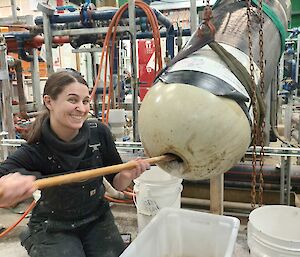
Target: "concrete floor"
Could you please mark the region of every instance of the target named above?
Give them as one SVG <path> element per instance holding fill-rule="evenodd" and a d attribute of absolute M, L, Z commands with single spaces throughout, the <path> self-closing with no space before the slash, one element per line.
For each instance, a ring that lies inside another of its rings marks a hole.
<path fill-rule="evenodd" d="M 137 236 L 137 228 L 138 230 L 136 209 L 134 205 L 113 204 L 111 208 L 120 231 L 123 234 L 131 234 L 131 238 L 134 240 Z M 23 230 L 29 218 L 25 218 L 13 231 L 3 238 L 0 239 L 0 256 L 7 257 L 28 257 L 27 253 L 20 244 L 18 237 L 19 233 Z M 16 212 L 22 212 L 22 210 L 25 210 L 28 203 L 23 203 L 13 210 L 0 209 L 0 224 L 6 227 L 13 224 L 20 218 L 21 214 L 14 213 Z M 234 253 L 232 257 L 250 257 L 246 241 L 246 227 L 242 224 L 240 227 L 240 231 L 236 242 L 235 247 Z"/>

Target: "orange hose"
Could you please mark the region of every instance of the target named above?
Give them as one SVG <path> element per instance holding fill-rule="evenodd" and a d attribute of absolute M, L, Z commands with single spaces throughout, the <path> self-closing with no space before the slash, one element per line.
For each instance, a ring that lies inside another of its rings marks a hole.
<path fill-rule="evenodd" d="M 123 194 L 131 198 L 135 195 L 133 192 L 122 191 Z"/>
<path fill-rule="evenodd" d="M 133 202 L 133 200 L 127 199 L 129 200 L 125 199 L 120 200 L 122 199 L 116 199 L 106 195 L 104 197 L 111 202 L 122 203 L 128 204 L 132 204 Z"/>
<path fill-rule="evenodd" d="M 98 72 L 94 85 L 93 89 L 91 93 L 91 97 L 94 97 L 97 87 L 98 83 L 99 82 L 102 70 L 103 61 L 106 51 L 107 53 L 108 47 L 108 41 L 110 37 L 112 30 L 114 24 L 117 16 L 120 11 L 127 8 L 128 4 L 129 3 L 127 3 L 119 9 L 113 17 L 108 29 L 104 42 L 103 46 L 103 50 L 101 56 L 100 64 L 99 65 Z"/>
<path fill-rule="evenodd" d="M 110 24 L 104 41 L 102 54 L 99 67 L 98 72 L 91 95 L 91 99 L 93 99 L 101 76 L 103 64 L 104 56 L 105 58 L 104 71 L 104 79 L 102 101 L 102 118 L 102 122 L 108 123 L 109 113 L 113 91 L 113 82 L 112 78 L 113 74 L 113 67 L 114 55 L 115 49 L 114 49 L 116 38 L 117 29 L 116 28 L 123 14 L 128 8 L 128 3 L 126 3 L 117 11 L 112 20 Z M 158 28 L 158 22 L 156 17 L 152 9 L 148 5 L 143 2 L 137 0 L 135 3 L 137 7 L 143 10 L 146 14 L 149 20 L 150 24 L 152 28 L 155 45 L 155 71 L 158 65 L 158 69 L 156 75 L 161 70 L 162 66 L 162 62 L 160 40 L 160 34 Z M 107 74 L 108 56 L 109 58 L 110 70 L 109 74 L 110 78 L 108 98 L 108 102 L 107 107 L 105 119 L 104 120 L 106 94 L 107 82 Z"/>
<path fill-rule="evenodd" d="M 24 213 L 17 222 L 5 230 L 0 234 L 0 238 L 4 237 L 7 234 L 15 228 L 28 214 L 31 210 L 35 207 L 36 203 L 37 202 L 33 201 Z"/>
<path fill-rule="evenodd" d="M 6 235 L 10 232 L 26 217 L 31 210 L 35 207 L 36 203 L 37 202 L 33 201 L 24 213 L 17 222 L 8 228 L 6 229 L 1 233 L 0 234 L 0 238 L 4 237 Z M 133 203 L 133 200 L 131 199 L 123 199 L 125 200 L 117 199 L 113 198 L 106 195 L 104 197 L 108 200 L 112 202 L 121 203 L 129 204 Z M 133 193 L 124 191 L 123 193 L 128 196 L 133 197 Z"/>
<path fill-rule="evenodd" d="M 133 189 L 129 187 L 128 188 L 127 186 L 126 191 L 131 192 L 133 192 Z"/>
<path fill-rule="evenodd" d="M 158 23 L 155 15 L 153 11 L 149 6 L 142 2 L 141 2 L 136 1 L 136 6 L 144 10 L 148 18 L 149 18 L 151 27 L 152 27 L 153 33 L 155 40 L 159 42 L 158 45 L 156 42 L 155 46 L 159 45 L 159 48 L 156 47 L 155 62 L 155 68 L 157 63 L 159 64 L 159 67 L 161 70 L 162 66 L 161 54 L 160 41 L 160 35 L 158 29 Z M 114 56 L 114 48 L 116 36 L 116 30 L 115 28 L 111 45 L 111 50 L 110 63 L 111 67 L 110 72 L 110 76 L 112 79 L 112 75 L 113 71 L 112 68 Z M 113 82 L 111 78 L 109 88 L 108 104 L 108 108 L 106 114 L 106 123 L 108 123 L 109 115 L 109 109 L 111 101 L 113 90 Z M 122 14 L 118 15 L 116 20 L 116 24 L 118 24 Z M 156 49 L 159 49 L 159 54 L 157 54 L 158 50 Z"/>

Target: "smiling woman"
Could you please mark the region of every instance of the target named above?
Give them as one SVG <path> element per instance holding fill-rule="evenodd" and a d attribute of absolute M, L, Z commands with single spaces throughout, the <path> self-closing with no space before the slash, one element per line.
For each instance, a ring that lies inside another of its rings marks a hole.
<path fill-rule="evenodd" d="M 82 126 L 87 117 L 89 110 L 89 93 L 87 87 L 83 87 L 81 83 L 75 82 L 69 85 L 56 99 L 52 99 L 50 95 L 44 95 L 44 102 L 46 107 L 51 110 L 50 115 L 50 120 L 51 126 L 54 131 L 58 137 L 65 141 L 70 141 L 77 135 L 79 130 Z"/>
<path fill-rule="evenodd" d="M 45 109 L 42 115 L 37 118 L 32 129 L 27 136 L 27 143 L 36 143 L 41 134 L 41 126 L 44 120 L 48 117 L 50 117 L 51 126 L 54 132 L 64 141 L 68 141 L 75 137 L 78 132 L 79 128 L 81 128 L 83 123 L 86 119 L 89 111 L 89 96 L 88 85 L 81 75 L 81 74 L 74 70 L 67 69 L 53 74 L 48 79 L 45 86 L 43 97 Z M 80 117 L 80 121 L 78 123 L 78 117 Z M 71 119 L 72 116 L 76 118 Z"/>
<path fill-rule="evenodd" d="M 107 126 L 97 121 L 87 121 L 90 99 L 87 83 L 77 71 L 63 70 L 49 76 L 44 89 L 43 97 L 45 110 L 33 123 L 27 142 L 0 164 L 0 190 L 2 194 L 0 198 L 0 206 L 9 206 L 30 196 L 34 189 L 34 181 L 36 177 L 46 177 L 63 173 L 68 173 L 114 165 L 122 162 Z M 53 188 L 42 189 L 40 198 L 32 212 L 31 218 L 28 225 L 29 231 L 22 243 L 31 257 L 43 256 L 52 257 L 68 257 L 72 256 L 81 257 L 95 257 L 99 256 L 118 257 L 124 249 L 124 245 L 111 213 L 108 202 L 104 198 L 103 177 L 98 177 L 92 179 Z M 134 161 L 133 169 L 122 170 L 121 173 L 104 176 L 117 190 L 124 190 L 136 178 L 143 172 L 150 167 L 149 163 L 143 160 Z M 16 183 L 5 183 L 13 177 Z M 15 175 L 6 176 L 11 173 Z"/>

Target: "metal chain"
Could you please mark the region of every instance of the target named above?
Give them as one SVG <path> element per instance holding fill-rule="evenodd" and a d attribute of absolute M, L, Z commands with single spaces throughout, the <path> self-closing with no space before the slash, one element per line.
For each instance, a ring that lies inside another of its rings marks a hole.
<path fill-rule="evenodd" d="M 264 70 L 265 66 L 264 53 L 264 35 L 263 31 L 264 19 L 264 15 L 262 7 L 263 6 L 263 2 L 264 1 L 260 0 L 258 9 L 259 9 L 260 26 L 259 29 L 259 37 L 260 59 L 259 61 L 260 65 L 260 90 L 262 97 L 263 100 L 264 98 L 264 92 L 265 88 L 264 81 Z M 264 146 L 265 144 L 264 139 L 265 121 L 265 117 L 261 117 L 261 124 L 259 134 L 260 138 L 259 142 L 261 146 L 261 149 L 259 155 L 260 160 L 259 175 L 259 206 L 262 206 L 263 202 L 263 196 L 264 178 L 263 174 L 264 158 L 265 155 L 264 150 Z"/>
<path fill-rule="evenodd" d="M 252 37 L 252 33 L 251 12 L 252 12 L 251 7 L 251 2 L 250 0 L 246 0 L 247 8 L 247 22 L 249 50 L 250 69 L 251 83 L 251 103 L 253 111 L 253 115 L 252 138 L 252 143 L 253 147 L 252 158 L 252 175 L 251 198 L 251 204 L 252 208 L 255 208 L 256 204 L 256 184 L 257 179 L 256 166 L 257 161 L 256 156 L 256 146 L 258 142 L 258 113 L 256 91 L 256 87 L 254 73 L 254 63 L 253 52 Z"/>
<path fill-rule="evenodd" d="M 259 155 L 259 195 L 259 199 L 258 203 L 260 207 L 263 202 L 263 190 L 264 180 L 263 176 L 264 154 L 264 138 L 265 120 L 263 116 L 261 123 L 261 126 L 259 126 L 259 122 L 260 118 L 258 114 L 258 104 L 256 92 L 257 91 L 255 81 L 254 71 L 255 69 L 254 65 L 252 32 L 251 11 L 251 0 L 246 0 L 247 6 L 247 27 L 248 31 L 249 51 L 250 68 L 251 84 L 251 102 L 253 110 L 252 142 L 253 147 L 252 158 L 252 166 L 253 170 L 252 175 L 251 200 L 251 205 L 254 209 L 256 205 L 256 198 L 257 176 L 256 166 L 257 162 L 256 149 L 257 144 L 261 144 L 261 149 Z M 260 92 L 264 100 L 264 67 L 265 63 L 264 58 L 264 52 L 263 48 L 264 44 L 263 35 L 263 29 L 264 19 L 262 7 L 263 5 L 263 0 L 259 0 L 259 15 L 260 21 L 259 36 L 260 60 L 259 58 L 260 70 Z M 210 6 L 210 0 L 206 0 L 206 6 Z"/>

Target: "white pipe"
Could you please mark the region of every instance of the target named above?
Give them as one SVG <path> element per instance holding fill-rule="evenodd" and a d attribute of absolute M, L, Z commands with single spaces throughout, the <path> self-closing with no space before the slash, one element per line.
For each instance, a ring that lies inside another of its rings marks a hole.
<path fill-rule="evenodd" d="M 17 16 L 16 5 L 16 1 L 15 0 L 11 0 L 11 6 L 13 21 L 16 22 L 17 22 Z"/>
<path fill-rule="evenodd" d="M 190 24 L 191 34 L 195 32 L 198 26 L 197 27 L 198 23 L 197 10 L 196 0 L 190 0 Z"/>
<path fill-rule="evenodd" d="M 183 197 L 181 199 L 181 203 L 183 204 L 187 204 L 199 206 L 210 206 L 210 200 L 204 199 L 200 199 Z M 223 204 L 224 204 L 224 208 L 240 209 L 247 210 L 251 211 L 252 209 L 251 204 L 249 203 L 234 202 L 224 201 Z"/>

